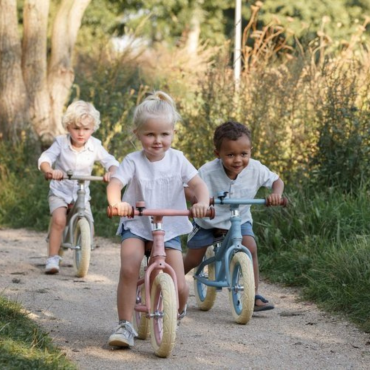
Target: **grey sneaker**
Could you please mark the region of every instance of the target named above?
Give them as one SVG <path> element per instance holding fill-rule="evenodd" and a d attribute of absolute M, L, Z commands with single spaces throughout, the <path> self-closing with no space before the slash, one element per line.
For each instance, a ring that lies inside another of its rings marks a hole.
<path fill-rule="evenodd" d="M 180 313 L 178 314 L 177 321 L 177 327 L 179 327 L 182 319 L 186 316 L 187 309 L 187 305 L 186 304 L 184 310 Z"/>
<path fill-rule="evenodd" d="M 46 262 L 45 270 L 45 274 L 55 274 L 59 272 L 59 263 L 62 258 L 58 255 L 54 255 L 56 256 L 49 257 Z"/>
<path fill-rule="evenodd" d="M 130 347 L 134 346 L 134 337 L 138 335 L 132 326 L 130 322 L 126 321 L 119 324 L 118 325 L 110 336 L 109 339 L 109 344 L 110 346 L 121 347 Z"/>

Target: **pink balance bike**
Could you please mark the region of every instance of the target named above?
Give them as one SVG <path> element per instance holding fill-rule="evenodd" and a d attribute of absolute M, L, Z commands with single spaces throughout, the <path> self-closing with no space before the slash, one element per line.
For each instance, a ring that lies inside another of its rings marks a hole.
<path fill-rule="evenodd" d="M 178 312 L 178 298 L 177 281 L 175 273 L 173 269 L 166 261 L 166 256 L 164 244 L 164 238 L 165 232 L 162 226 L 162 221 L 164 216 L 183 216 L 192 217 L 192 210 L 156 209 L 145 209 L 145 202 L 136 202 L 136 209 L 133 208 L 130 217 L 141 216 L 151 216 L 152 220 L 152 230 L 153 240 L 150 252 L 146 250 L 146 254 L 149 258 L 144 258 L 141 266 L 139 278 L 137 284 L 137 295 L 133 318 L 133 323 L 139 339 L 147 339 L 150 331 L 151 343 L 155 353 L 159 357 L 167 357 L 170 355 L 175 343 Z M 107 212 L 109 217 L 117 216 L 117 209 L 108 206 Z M 211 207 L 207 213 L 207 217 L 214 218 L 214 209 Z M 144 262 L 148 260 L 147 266 Z"/>

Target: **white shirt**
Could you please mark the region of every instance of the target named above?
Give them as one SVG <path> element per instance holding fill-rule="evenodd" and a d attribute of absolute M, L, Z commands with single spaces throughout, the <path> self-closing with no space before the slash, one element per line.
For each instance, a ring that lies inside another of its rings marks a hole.
<path fill-rule="evenodd" d="M 42 153 L 38 161 L 39 170 L 42 162 L 47 162 L 57 170 L 61 170 L 65 173 L 70 170 L 76 175 L 90 176 L 95 162 L 100 162 L 107 171 L 112 166 L 119 166 L 119 162 L 105 150 L 101 143 L 101 141 L 91 136 L 81 151 L 77 151 L 72 147 L 69 134 L 56 137 L 51 147 Z M 64 199 L 68 204 L 76 201 L 77 197 L 78 184 L 76 180 L 52 180 L 50 183 L 50 193 Z M 87 180 L 85 188 L 86 192 L 85 201 L 90 200 L 89 182 Z"/>
<path fill-rule="evenodd" d="M 199 170 L 199 175 L 206 183 L 211 196 L 217 198 L 218 192 L 228 192 L 227 197 L 236 198 L 253 199 L 261 187 L 271 188 L 273 184 L 280 176 L 272 172 L 258 161 L 253 159 L 250 159 L 247 167 L 239 174 L 235 180 L 230 179 L 227 175 L 220 159 L 216 159 L 202 166 Z M 198 225 L 205 229 L 215 228 L 230 229 L 231 224 L 230 219 L 230 205 L 215 205 L 215 218 L 212 220 L 205 218 L 195 220 Z M 252 217 L 250 209 L 250 205 L 242 205 L 239 207 L 242 223 L 249 222 L 253 223 Z"/>
<path fill-rule="evenodd" d="M 193 165 L 186 159 L 182 152 L 170 148 L 165 154 L 164 158 L 160 161 L 150 162 L 145 155 L 143 151 L 138 151 L 127 155 L 112 178 L 117 178 L 123 185 L 127 185 L 122 200 L 130 204 L 135 207 L 136 201 L 144 201 L 147 209 L 157 209 L 162 208 L 184 210 L 187 208 L 185 197 L 183 184 L 189 182 L 193 177 L 197 175 L 197 171 Z M 172 239 L 180 235 L 189 233 L 192 227 L 187 217 L 181 216 L 163 217 L 163 225 L 165 232 L 165 241 Z M 151 229 L 150 217 L 144 216 L 139 216 L 132 219 L 122 218 L 117 233 L 118 235 L 121 231 L 121 225 L 124 224 L 125 229 L 129 230 L 136 235 L 140 236 L 148 240 L 153 240 Z"/>

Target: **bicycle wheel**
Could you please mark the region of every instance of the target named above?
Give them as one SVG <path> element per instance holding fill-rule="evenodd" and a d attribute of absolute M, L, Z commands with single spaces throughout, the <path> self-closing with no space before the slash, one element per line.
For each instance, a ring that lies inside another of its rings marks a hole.
<path fill-rule="evenodd" d="M 252 317 L 254 306 L 255 286 L 252 261 L 245 253 L 239 252 L 232 257 L 230 265 L 231 282 L 232 284 L 229 294 L 229 298 L 234 318 L 237 323 L 242 324 L 246 324 Z"/>
<path fill-rule="evenodd" d="M 91 235 L 89 222 L 84 218 L 80 218 L 77 222 L 74 232 L 73 244 L 74 260 L 74 265 L 75 273 L 77 277 L 83 277 L 87 274 L 89 267 L 90 262 L 91 244 Z"/>
<path fill-rule="evenodd" d="M 216 299 L 216 288 L 207 285 L 202 283 L 198 280 L 194 278 L 194 291 L 197 303 L 200 310 L 206 311 L 210 310 L 213 306 Z M 213 281 L 215 280 L 215 266 L 213 263 L 204 267 L 202 271 L 200 272 L 200 276 L 208 280 Z M 213 246 L 208 247 L 206 252 L 205 259 L 211 258 L 214 254 Z"/>
<path fill-rule="evenodd" d="M 173 349 L 175 343 L 177 323 L 177 302 L 175 286 L 171 277 L 165 273 L 159 273 L 156 277 L 153 283 L 151 293 L 151 313 L 154 314 L 150 321 L 151 342 L 155 353 L 158 357 L 168 357 Z"/>
<path fill-rule="evenodd" d="M 149 321 L 146 316 L 146 312 L 134 311 L 133 318 L 133 325 L 135 329 L 138 334 L 138 338 L 144 340 L 148 338 L 149 332 Z M 138 286 L 137 289 L 136 303 L 139 304 L 145 305 L 146 301 L 145 298 L 145 287 L 143 283 L 142 285 Z M 143 277 L 144 275 L 145 268 L 147 264 L 147 259 L 145 256 L 141 262 L 140 273 L 139 277 Z"/>

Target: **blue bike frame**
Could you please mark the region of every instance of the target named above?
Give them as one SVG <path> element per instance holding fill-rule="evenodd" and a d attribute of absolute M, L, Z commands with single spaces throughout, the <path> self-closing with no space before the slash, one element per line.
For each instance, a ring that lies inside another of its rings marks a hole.
<path fill-rule="evenodd" d="M 217 199 L 214 199 L 214 204 L 229 204 L 231 213 L 230 222 L 231 220 L 231 226 L 222 241 L 216 241 L 213 245 L 215 248 L 215 256 L 209 258 L 202 261 L 198 267 L 193 278 L 208 286 L 215 287 L 220 291 L 223 287 L 232 288 L 231 279 L 229 266 L 233 255 L 238 252 L 245 252 L 252 261 L 252 257 L 250 252 L 246 247 L 241 244 L 242 240 L 241 227 L 241 220 L 239 208 L 240 205 L 244 204 L 266 204 L 266 199 L 235 199 L 225 198 L 226 194 L 222 193 Z M 204 267 L 213 263 L 215 266 L 215 280 L 211 281 L 200 275 Z"/>

